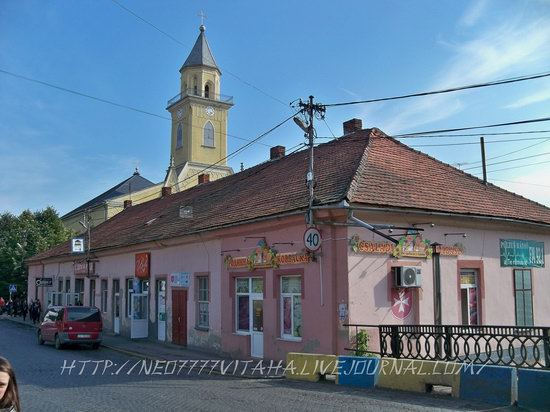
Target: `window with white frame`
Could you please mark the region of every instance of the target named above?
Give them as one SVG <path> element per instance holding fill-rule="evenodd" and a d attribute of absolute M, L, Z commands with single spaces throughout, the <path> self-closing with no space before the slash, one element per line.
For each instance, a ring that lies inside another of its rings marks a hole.
<path fill-rule="evenodd" d="M 209 121 L 205 124 L 204 128 L 203 137 L 203 145 L 206 146 L 210 147 L 214 147 L 214 128 L 211 122 Z"/>
<path fill-rule="evenodd" d="M 281 337 L 288 339 L 300 339 L 302 336 L 302 307 L 301 303 L 302 287 L 301 276 L 281 276 L 281 292 L 280 309 L 281 313 L 280 317 L 281 321 Z"/>
<path fill-rule="evenodd" d="M 108 283 L 107 279 L 102 279 L 101 282 L 101 311 L 105 313 L 107 312 L 107 307 L 108 287 Z"/>
<path fill-rule="evenodd" d="M 126 280 L 127 284 L 126 285 L 126 317 L 131 317 L 132 313 L 131 308 L 131 300 L 133 293 L 133 279 L 130 278 Z"/>
<path fill-rule="evenodd" d="M 252 305 L 254 300 L 259 300 L 263 299 L 264 282 L 262 278 L 235 278 L 236 296 L 236 331 L 242 333 L 250 333 L 252 330 L 253 321 L 252 317 L 253 311 Z"/>
<path fill-rule="evenodd" d="M 473 269 L 463 269 L 460 273 L 461 302 L 462 324 L 465 325 L 479 325 L 478 306 L 478 296 L 477 277 L 478 279 L 477 271 Z"/>
<path fill-rule="evenodd" d="M 197 326 L 201 328 L 209 328 L 209 280 L 208 276 L 198 276 L 197 281 L 198 292 L 197 294 L 198 298 L 197 303 L 198 306 L 197 311 Z"/>

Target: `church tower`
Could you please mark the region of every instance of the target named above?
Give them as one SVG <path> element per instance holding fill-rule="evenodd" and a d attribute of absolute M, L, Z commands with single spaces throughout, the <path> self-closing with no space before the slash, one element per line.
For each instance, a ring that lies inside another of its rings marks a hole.
<path fill-rule="evenodd" d="M 171 154 L 172 164 L 178 177 L 179 184 L 175 191 L 183 190 L 198 183 L 198 176 L 190 177 L 198 173 L 204 173 L 209 175 L 209 180 L 214 180 L 233 173 L 232 169 L 228 167 L 225 158 L 227 154 L 227 117 L 229 109 L 233 106 L 233 97 L 220 94 L 221 73 L 214 59 L 205 35 L 205 26 L 201 25 L 199 35 L 190 53 L 180 70 L 180 93 L 168 101 L 167 109 L 170 113 L 172 121 L 171 144 Z M 216 165 L 203 172 L 200 171 L 215 163 Z"/>

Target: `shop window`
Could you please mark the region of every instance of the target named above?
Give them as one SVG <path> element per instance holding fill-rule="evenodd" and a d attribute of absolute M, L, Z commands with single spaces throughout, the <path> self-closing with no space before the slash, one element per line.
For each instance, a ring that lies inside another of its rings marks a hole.
<path fill-rule="evenodd" d="M 478 280 L 477 270 L 465 269 L 460 271 L 461 304 L 462 322 L 463 325 L 479 325 L 478 302 L 478 288 L 477 284 Z"/>
<path fill-rule="evenodd" d="M 251 316 L 254 312 L 252 305 L 259 300 L 263 300 L 264 283 L 263 278 L 235 278 L 236 298 L 236 328 L 237 332 L 247 333 L 251 333 L 251 326 L 253 322 Z M 257 302 L 255 306 L 259 306 Z"/>
<path fill-rule="evenodd" d="M 61 278 L 59 279 L 58 280 L 58 290 L 56 291 L 60 292 L 63 292 L 63 279 Z"/>
<path fill-rule="evenodd" d="M 67 278 L 65 281 L 65 292 L 68 293 L 70 292 L 70 278 Z"/>
<path fill-rule="evenodd" d="M 515 300 L 516 314 L 516 326 L 534 326 L 532 294 L 532 275 L 531 270 L 515 269 L 514 274 Z"/>
<path fill-rule="evenodd" d="M 198 313 L 197 322 L 197 326 L 201 328 L 209 328 L 209 280 L 208 276 L 200 276 L 195 279 L 197 279 L 197 285 L 198 289 L 197 294 L 198 298 L 197 303 L 197 315 Z"/>
<path fill-rule="evenodd" d="M 105 313 L 107 312 L 107 308 L 108 288 L 108 283 L 107 279 L 102 279 L 101 282 L 101 311 Z"/>
<path fill-rule="evenodd" d="M 293 339 L 300 339 L 302 335 L 302 313 L 301 296 L 302 294 L 301 277 L 297 276 L 283 276 L 281 279 L 281 294 L 280 307 L 281 313 L 280 317 L 281 321 L 281 334 L 282 338 Z"/>
<path fill-rule="evenodd" d="M 132 280 L 131 278 L 126 280 L 126 317 L 131 317 L 131 300 L 133 292 L 133 278 Z"/>

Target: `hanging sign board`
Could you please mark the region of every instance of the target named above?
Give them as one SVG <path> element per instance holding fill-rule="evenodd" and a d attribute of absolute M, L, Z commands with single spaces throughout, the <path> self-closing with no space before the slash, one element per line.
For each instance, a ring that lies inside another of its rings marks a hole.
<path fill-rule="evenodd" d="M 75 238 L 73 239 L 72 240 L 72 253 L 82 253 L 85 251 L 84 248 L 85 245 L 84 240 L 83 238 Z"/>
<path fill-rule="evenodd" d="M 135 255 L 135 277 L 141 279 L 148 279 L 150 275 L 150 253 L 139 253 Z"/>
<path fill-rule="evenodd" d="M 35 280 L 35 285 L 38 287 L 52 287 L 53 285 L 53 279 L 51 278 L 39 278 Z"/>

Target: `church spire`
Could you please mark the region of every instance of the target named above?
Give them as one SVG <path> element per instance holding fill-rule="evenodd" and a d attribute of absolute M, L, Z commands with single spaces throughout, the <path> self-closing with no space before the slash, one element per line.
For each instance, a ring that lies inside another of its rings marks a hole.
<path fill-rule="evenodd" d="M 216 70 L 221 73 L 215 61 L 206 38 L 205 31 L 205 27 L 202 23 L 199 29 L 200 29 L 200 33 L 196 41 L 194 46 L 186 60 L 180 70 L 180 73 L 185 67 L 198 66 L 204 66 L 212 68 Z"/>

